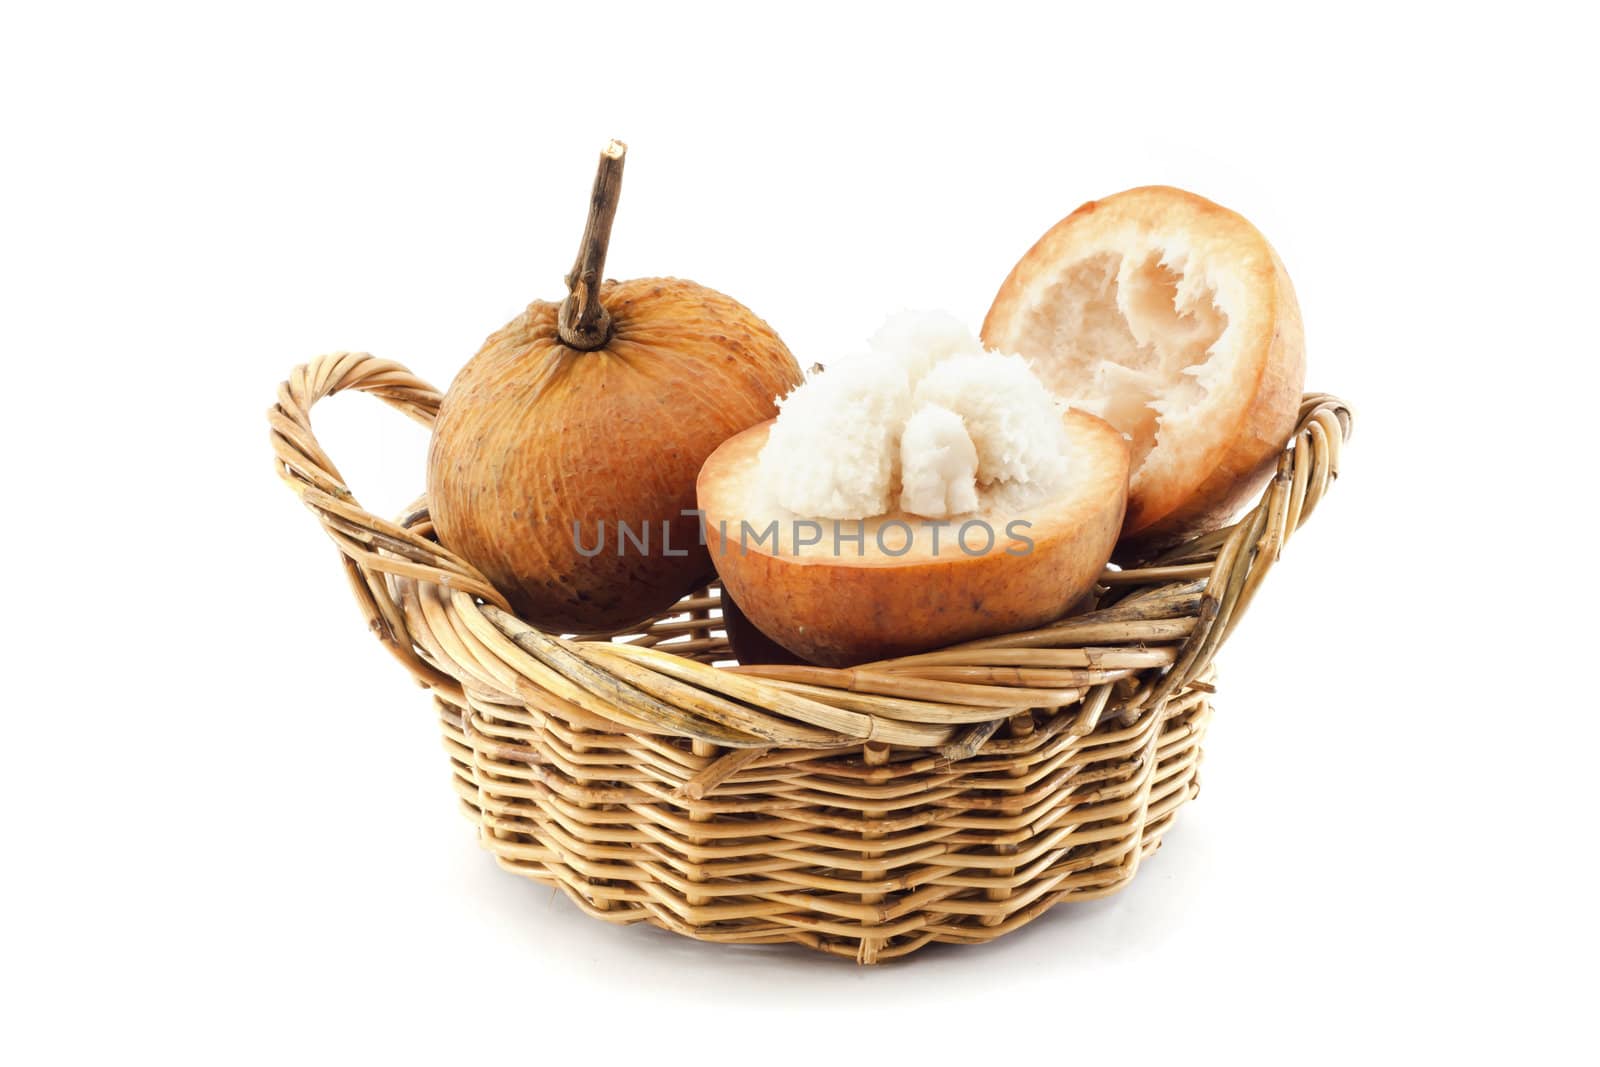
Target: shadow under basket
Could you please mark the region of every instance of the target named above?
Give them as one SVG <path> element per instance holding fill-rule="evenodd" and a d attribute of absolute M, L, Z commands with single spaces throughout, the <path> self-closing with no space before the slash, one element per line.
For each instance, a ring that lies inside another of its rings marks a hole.
<path fill-rule="evenodd" d="M 1060 902 L 1104 897 L 1127 885 L 1198 787 L 1198 769 L 1213 693 L 1211 662 L 1294 531 L 1312 514 L 1335 478 L 1351 412 L 1333 396 L 1307 394 L 1272 481 L 1254 508 L 1233 526 L 1198 537 L 1137 569 L 1104 572 L 1096 610 L 1045 627 L 852 669 L 732 666 L 713 585 L 630 633 L 578 639 L 547 636 L 490 603 L 500 599 L 477 570 L 434 541 L 424 501 L 394 523 L 364 511 L 314 437 L 308 416 L 315 402 L 345 389 L 370 393 L 430 426 L 442 395 L 396 363 L 340 352 L 295 369 L 269 414 L 278 470 L 338 545 L 349 581 L 373 632 L 433 695 L 462 809 L 502 868 L 562 890 L 587 914 L 616 923 L 646 922 L 700 940 L 749 944 L 792 942 L 868 964 L 906 955 L 930 943 L 983 943 L 1020 927 Z"/>

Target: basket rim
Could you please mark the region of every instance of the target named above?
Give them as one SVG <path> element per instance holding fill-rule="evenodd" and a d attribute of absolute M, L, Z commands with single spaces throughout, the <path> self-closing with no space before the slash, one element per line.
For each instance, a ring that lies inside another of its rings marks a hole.
<path fill-rule="evenodd" d="M 612 634 L 561 636 L 545 633 L 517 618 L 504 599 L 472 565 L 435 541 L 424 498 L 392 522 L 363 509 L 312 432 L 310 410 L 320 400 L 347 389 L 371 394 L 430 427 L 443 395 L 401 365 L 363 353 L 339 351 L 298 366 L 282 384 L 268 416 L 277 472 L 315 515 L 336 546 L 368 626 L 419 682 L 460 704 L 467 692 L 492 703 L 558 703 L 580 723 L 730 749 L 724 761 L 775 747 L 822 749 L 865 744 L 915 746 L 957 759 L 976 750 L 1005 720 L 1034 708 L 1071 709 L 1089 730 L 1112 700 L 1121 715 L 1165 704 L 1177 694 L 1203 687 L 1214 655 L 1234 629 L 1292 534 L 1307 521 L 1338 476 L 1340 451 L 1354 424 L 1351 407 L 1328 393 L 1306 393 L 1270 481 L 1255 504 L 1231 525 L 1198 535 L 1132 568 L 1108 567 L 1099 580 L 1109 604 L 1038 627 L 847 668 L 718 665 L 705 661 L 719 650 L 716 583 L 695 592 L 642 626 Z"/>

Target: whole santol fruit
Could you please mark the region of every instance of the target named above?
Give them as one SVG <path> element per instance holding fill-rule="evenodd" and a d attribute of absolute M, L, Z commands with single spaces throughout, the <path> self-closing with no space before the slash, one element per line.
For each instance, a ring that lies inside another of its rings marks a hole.
<path fill-rule="evenodd" d="M 1087 203 L 1049 230 L 1018 262 L 999 290 L 982 328 L 985 344 L 1028 357 L 1042 380 L 1061 400 L 1101 416 L 1131 437 L 1134 464 L 1123 538 L 1132 557 L 1222 524 L 1265 484 L 1295 424 L 1305 370 L 1302 323 L 1294 291 L 1282 263 L 1260 232 L 1240 215 L 1186 191 L 1148 186 Z"/>
<path fill-rule="evenodd" d="M 428 490 L 432 518 L 441 542 L 478 567 L 528 623 L 560 632 L 604 632 L 633 624 L 665 609 L 714 573 L 694 515 L 696 474 L 721 441 L 776 414 L 775 400 L 801 382 L 800 368 L 778 336 L 746 307 L 720 292 L 676 278 L 600 282 L 619 191 L 625 147 L 613 141 L 602 154 L 580 253 L 561 303 L 537 301 L 487 341 L 455 379 L 441 405 L 428 456 Z"/>

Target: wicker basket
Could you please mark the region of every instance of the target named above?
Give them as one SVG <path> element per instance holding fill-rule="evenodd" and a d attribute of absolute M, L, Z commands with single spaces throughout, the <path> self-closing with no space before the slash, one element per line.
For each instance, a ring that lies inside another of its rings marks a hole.
<path fill-rule="evenodd" d="M 647 922 L 697 939 L 733 943 L 795 942 L 867 964 L 905 955 L 933 942 L 983 943 L 1024 925 L 1058 902 L 1107 896 L 1128 883 L 1198 786 L 1197 770 L 1213 692 L 1210 663 L 1292 534 L 1311 514 L 1335 477 L 1351 413 L 1332 396 L 1306 395 L 1297 428 L 1261 501 L 1235 526 L 1199 537 L 1138 570 L 1106 570 L 1098 610 L 1043 628 L 852 669 L 713 666 L 729 660 L 715 587 L 698 591 L 636 633 L 579 639 L 554 638 L 518 621 L 476 569 L 435 543 L 424 503 L 393 523 L 363 511 L 314 437 L 308 415 L 315 402 L 342 390 L 369 392 L 429 426 L 442 396 L 398 364 L 343 352 L 295 369 L 269 414 L 278 470 L 338 545 L 353 591 L 374 633 L 433 695 L 462 808 L 502 867 L 564 891 L 585 913 L 617 923 Z"/>

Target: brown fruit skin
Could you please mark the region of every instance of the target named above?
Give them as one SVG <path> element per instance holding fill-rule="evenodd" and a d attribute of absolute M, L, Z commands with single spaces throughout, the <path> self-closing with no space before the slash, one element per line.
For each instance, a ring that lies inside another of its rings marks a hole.
<path fill-rule="evenodd" d="M 524 620 L 547 631 L 585 633 L 620 629 L 664 610 L 714 573 L 694 515 L 696 475 L 706 458 L 726 438 L 776 415 L 776 400 L 802 382 L 801 370 L 780 338 L 750 310 L 724 294 L 686 280 L 649 278 L 602 284 L 599 298 L 612 318 L 613 337 L 599 350 L 581 351 L 563 344 L 557 332 L 558 303 L 537 301 L 492 337 L 456 377 L 441 405 L 428 456 L 428 487 L 431 515 L 441 542 L 479 568 Z M 619 556 L 618 521 L 636 533 L 649 527 L 648 554 L 629 543 Z M 604 550 L 586 557 L 573 539 L 576 520 L 584 548 L 591 551 L 604 530 Z"/>
<path fill-rule="evenodd" d="M 1181 209 L 1187 215 L 1182 224 L 1199 228 L 1222 243 L 1259 249 L 1267 254 L 1256 258 L 1252 285 L 1269 295 L 1270 338 L 1251 332 L 1252 343 L 1266 349 L 1250 401 L 1224 448 L 1218 450 L 1205 478 L 1188 493 L 1169 485 L 1164 493 L 1149 487 L 1130 496 L 1123 538 L 1116 551 L 1118 560 L 1145 558 L 1193 536 L 1222 526 L 1257 496 L 1271 478 L 1279 456 L 1296 426 L 1306 367 L 1302 318 L 1294 288 L 1281 259 L 1255 227 L 1236 213 L 1195 194 L 1163 185 L 1137 188 L 1080 206 L 1039 238 L 1003 281 L 980 330 L 985 342 L 1003 344 L 1004 323 L 1012 317 L 1037 275 L 1057 269 L 1055 249 L 1072 241 L 1079 226 L 1088 225 L 1096 212 L 1159 213 Z M 1029 358 L 1047 358 L 1043 353 L 1023 352 Z"/>
<path fill-rule="evenodd" d="M 1031 629 L 1062 617 L 1090 591 L 1112 552 L 1124 518 L 1129 458 L 1125 441 L 1110 425 L 1087 413 L 1072 410 L 1065 417 L 1095 424 L 1107 454 L 1118 458 L 1101 491 L 1084 494 L 1072 509 L 1053 513 L 1048 505 L 1017 516 L 1035 522 L 1027 532 L 1035 547 L 1024 556 L 1005 553 L 1005 522 L 996 520 L 997 548 L 983 556 L 969 557 L 956 553 L 915 562 L 863 565 L 852 557 L 822 559 L 775 555 L 753 546 L 741 554 L 735 534 L 726 553 L 719 548 L 712 555 L 725 586 L 757 629 L 806 662 L 834 668 L 895 657 L 998 633 Z M 718 547 L 721 521 L 736 531 L 741 520 L 726 489 L 757 456 L 771 427 L 762 425 L 733 437 L 713 454 L 700 474 L 699 493 L 708 543 Z"/>
<path fill-rule="evenodd" d="M 733 654 L 741 665 L 811 665 L 793 654 L 763 633 L 752 623 L 724 588 L 720 601 L 724 628 Z"/>

